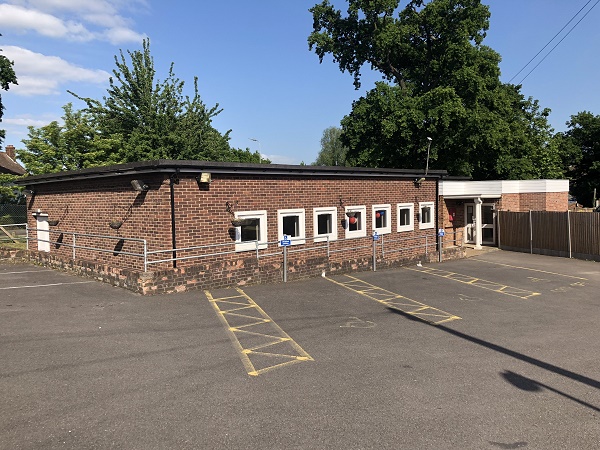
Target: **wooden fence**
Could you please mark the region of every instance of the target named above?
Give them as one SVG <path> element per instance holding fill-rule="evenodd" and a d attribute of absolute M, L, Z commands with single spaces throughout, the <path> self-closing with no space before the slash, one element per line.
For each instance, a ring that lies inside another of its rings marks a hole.
<path fill-rule="evenodd" d="M 592 212 L 583 212 L 579 213 L 534 211 L 526 212 L 514 212 L 498 211 L 499 240 L 498 245 L 500 249 L 566 257 L 600 261 L 600 213 Z"/>

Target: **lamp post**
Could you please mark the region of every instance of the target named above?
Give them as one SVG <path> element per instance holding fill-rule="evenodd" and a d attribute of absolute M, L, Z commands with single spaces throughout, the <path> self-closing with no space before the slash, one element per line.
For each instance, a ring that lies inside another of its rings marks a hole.
<path fill-rule="evenodd" d="M 429 174 L 428 173 L 429 157 L 430 153 L 430 149 L 432 141 L 432 139 L 431 137 L 427 137 L 428 142 L 427 153 L 426 168 L 425 175 Z"/>
<path fill-rule="evenodd" d="M 259 140 L 255 138 L 249 138 L 249 140 L 253 141 L 258 143 L 259 149 L 259 163 L 262 163 L 262 158 L 261 153 L 262 155 L 262 149 L 261 144 Z"/>

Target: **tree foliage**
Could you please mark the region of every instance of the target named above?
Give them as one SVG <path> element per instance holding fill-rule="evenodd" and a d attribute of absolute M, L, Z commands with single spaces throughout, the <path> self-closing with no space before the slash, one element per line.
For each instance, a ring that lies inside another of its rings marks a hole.
<path fill-rule="evenodd" d="M 329 127 L 324 130 L 320 143 L 321 143 L 321 149 L 313 165 L 334 166 L 346 166 L 346 158 L 347 148 L 342 144 L 341 139 L 342 130 L 338 127 Z"/>
<path fill-rule="evenodd" d="M 71 102 L 63 107 L 64 112 L 62 125 L 55 121 L 41 128 L 29 127 L 28 138 L 23 140 L 26 148 L 17 150 L 17 156 L 30 174 L 39 174 L 69 170 L 75 170 L 117 162 L 117 155 L 121 140 L 108 138 L 98 132 L 94 118 L 90 114 L 80 110 L 74 111 Z"/>
<path fill-rule="evenodd" d="M 430 167 L 448 170 L 450 174 L 471 176 L 477 179 L 554 177 L 561 176 L 562 170 L 547 120 L 549 110 L 540 108 L 538 102 L 524 97 L 519 86 L 500 83 L 499 54 L 483 43 L 489 24 L 490 10 L 478 0 L 412 0 L 401 9 L 399 0 L 348 0 L 348 9 L 345 15 L 326 0 L 310 9 L 314 17 L 313 30 L 308 39 L 309 47 L 317 53 L 321 61 L 330 53 L 343 72 L 347 71 L 353 76 L 355 86 L 360 87 L 361 70 L 367 65 L 381 73 L 386 81 L 377 83 L 374 89 L 352 104 L 352 112 L 342 120 L 342 140 L 349 148 L 347 157 L 351 164 L 362 166 L 424 168 L 427 150 L 427 137 L 433 138 Z"/>
<path fill-rule="evenodd" d="M 6 57 L 0 54 L 0 89 L 7 91 L 10 87 L 11 84 L 18 84 L 16 75 L 13 67 L 14 63 L 6 58 Z M 0 94 L 0 121 L 1 123 L 5 108 L 2 102 L 2 97 Z M 5 131 L 0 129 L 0 146 L 3 142 L 5 135 Z"/>
<path fill-rule="evenodd" d="M 569 168 L 567 173 L 571 179 L 570 188 L 572 194 L 577 198 L 578 202 L 586 206 L 593 206 L 594 188 L 597 192 L 596 197 L 600 196 L 600 115 L 594 115 L 588 111 L 584 111 L 570 117 L 572 118 L 567 123 L 569 129 L 559 135 L 559 145 L 565 158 L 565 164 Z"/>
<path fill-rule="evenodd" d="M 229 141 L 230 130 L 222 134 L 212 126 L 213 119 L 222 111 L 217 104 L 209 108 L 202 100 L 198 88 L 198 77 L 194 78 L 192 97 L 184 94 L 185 83 L 175 76 L 173 62 L 164 81 L 157 79 L 149 40 L 144 40 L 142 51 L 127 51 L 126 55 L 121 51 L 115 58 L 116 67 L 110 80 L 107 94 L 101 101 L 77 96 L 87 104 L 86 113 L 93 117 L 98 130 L 104 138 L 121 141 L 114 159 L 120 162 L 128 162 L 157 159 L 177 159 L 223 161 L 245 161 L 260 162 L 260 155 L 244 150 L 230 148 Z"/>

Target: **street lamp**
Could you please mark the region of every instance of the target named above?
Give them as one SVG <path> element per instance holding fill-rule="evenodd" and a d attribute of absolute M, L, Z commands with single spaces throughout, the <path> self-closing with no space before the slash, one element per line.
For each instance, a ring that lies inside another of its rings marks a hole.
<path fill-rule="evenodd" d="M 261 144 L 259 140 L 255 138 L 249 138 L 249 140 L 253 141 L 258 143 L 259 147 L 259 163 L 262 163 L 262 159 L 261 155 L 262 153 L 262 149 Z"/>
<path fill-rule="evenodd" d="M 426 168 L 425 175 L 429 174 L 428 173 L 429 157 L 430 153 L 430 149 L 432 141 L 432 139 L 431 137 L 427 137 L 428 142 L 427 153 Z"/>

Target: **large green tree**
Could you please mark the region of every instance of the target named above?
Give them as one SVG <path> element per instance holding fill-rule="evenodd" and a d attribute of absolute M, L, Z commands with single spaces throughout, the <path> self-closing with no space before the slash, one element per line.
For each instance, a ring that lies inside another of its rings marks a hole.
<path fill-rule="evenodd" d="M 568 174 L 571 180 L 570 192 L 576 197 L 578 202 L 586 206 L 593 206 L 594 194 L 595 189 L 597 199 L 600 195 L 600 115 L 595 115 L 588 111 L 583 111 L 571 117 L 567 124 L 569 129 L 558 136 L 563 155 L 567 157 L 564 164 L 568 166 Z"/>
<path fill-rule="evenodd" d="M 374 89 L 352 104 L 352 112 L 342 120 L 342 140 L 349 148 L 347 157 L 351 164 L 360 166 L 425 168 L 428 136 L 432 138 L 430 167 L 448 170 L 451 174 L 471 176 L 477 179 L 554 177 L 561 175 L 560 158 L 555 155 L 556 146 L 552 144 L 552 130 L 546 121 L 550 110 L 540 108 L 537 102 L 520 94 L 520 87 L 501 83 L 499 66 L 500 55 L 483 43 L 489 24 L 490 10 L 478 0 L 412 0 L 401 7 L 399 0 L 349 0 L 346 15 L 326 0 L 310 9 L 314 17 L 313 31 L 308 39 L 310 49 L 314 50 L 322 62 L 326 55 L 331 55 L 342 71 L 351 73 L 356 87 L 360 87 L 361 73 L 365 66 L 382 74 L 385 81 L 377 83 Z"/>
<path fill-rule="evenodd" d="M 118 155 L 122 142 L 119 135 L 107 136 L 99 132 L 93 116 L 85 111 L 73 110 L 72 104 L 70 103 L 64 106 L 63 124 L 54 121 L 47 125 L 39 128 L 29 126 L 28 139 L 24 139 L 25 148 L 17 150 L 17 156 L 30 174 L 39 174 L 69 170 L 75 170 L 119 162 Z"/>
<path fill-rule="evenodd" d="M 346 157 L 347 149 L 341 141 L 342 130 L 338 127 L 329 127 L 324 130 L 320 141 L 321 145 L 321 149 L 313 165 L 334 166 L 346 166 Z"/>
<path fill-rule="evenodd" d="M 116 67 L 110 80 L 106 96 L 101 100 L 76 96 L 88 105 L 84 112 L 92 117 L 99 133 L 104 138 L 121 142 L 113 158 L 119 162 L 159 159 L 190 159 L 221 161 L 240 161 L 261 162 L 259 154 L 239 149 L 232 149 L 229 144 L 229 131 L 222 134 L 212 126 L 213 119 L 222 111 L 217 104 L 209 108 L 200 97 L 197 77 L 194 81 L 192 97 L 184 94 L 184 82 L 175 76 L 172 63 L 164 80 L 157 79 L 149 40 L 144 40 L 142 51 L 122 51 L 115 58 Z"/>
<path fill-rule="evenodd" d="M 7 91 L 11 84 L 18 84 L 16 75 L 13 67 L 14 63 L 8 59 L 3 55 L 0 54 L 0 89 Z M 0 121 L 1 123 L 5 108 L 2 102 L 2 97 L 0 94 Z M 0 146 L 4 140 L 5 134 L 5 130 L 0 130 Z"/>

